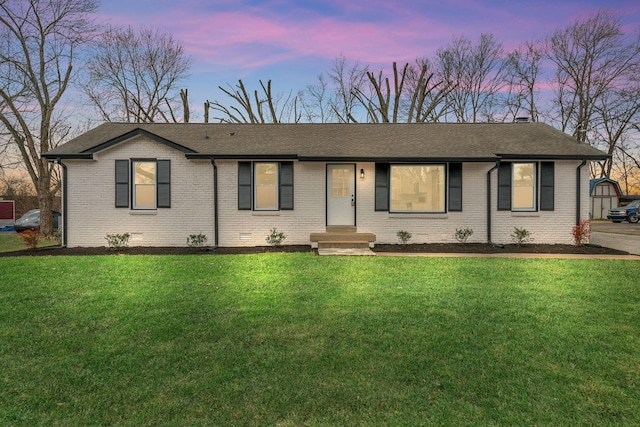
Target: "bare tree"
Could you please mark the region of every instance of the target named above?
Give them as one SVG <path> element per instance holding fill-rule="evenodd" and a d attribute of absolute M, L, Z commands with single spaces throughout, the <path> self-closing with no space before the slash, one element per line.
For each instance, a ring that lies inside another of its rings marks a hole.
<path fill-rule="evenodd" d="M 52 125 L 54 114 L 62 96 L 73 79 L 72 66 L 80 47 L 91 37 L 95 29 L 89 15 L 97 9 L 96 0 L 6 0 L 0 2 L 0 120 L 8 137 L 8 142 L 16 148 L 36 189 L 41 215 L 41 234 L 50 235 L 52 231 L 51 215 L 53 195 L 56 189 L 52 184 L 52 172 L 55 168 L 39 155 L 52 149 Z"/>
<path fill-rule="evenodd" d="M 228 85 L 228 89 L 219 85 L 220 90 L 232 100 L 232 104 L 228 105 L 220 101 L 205 102 L 205 110 L 211 109 L 223 114 L 213 118 L 218 121 L 228 123 L 271 123 L 300 122 L 301 114 L 298 110 L 298 98 L 290 91 L 288 95 L 282 94 L 273 95 L 270 79 L 265 86 L 262 80 L 259 81 L 262 91 L 255 90 L 250 95 L 241 79 L 235 87 Z M 208 111 L 205 111 L 205 122 L 208 122 Z"/>
<path fill-rule="evenodd" d="M 365 87 L 367 80 L 368 66 L 364 65 L 357 61 L 350 61 L 342 55 L 335 59 L 331 70 L 328 75 L 333 84 L 334 95 L 331 99 L 330 105 L 339 122 L 344 123 L 357 122 L 358 110 L 359 103 L 358 95 L 364 92 Z"/>
<path fill-rule="evenodd" d="M 335 103 L 332 99 L 329 85 L 324 74 L 320 74 L 317 78 L 317 84 L 308 84 L 303 92 L 298 94 L 298 97 L 305 120 L 310 123 L 330 123 L 336 121 L 337 117 L 333 107 Z"/>
<path fill-rule="evenodd" d="M 640 156 L 632 153 L 625 148 L 619 146 L 614 155 L 614 160 L 612 163 L 612 173 L 621 185 L 622 189 L 625 194 L 640 194 Z"/>
<path fill-rule="evenodd" d="M 594 115 L 590 122 L 593 131 L 589 132 L 593 144 L 603 148 L 612 157 L 616 150 L 623 150 L 622 160 L 633 158 L 639 147 L 638 139 L 639 133 L 634 129 L 634 125 L 640 118 L 640 87 L 629 86 L 620 90 L 611 90 L 601 96 L 594 105 Z M 592 169 L 596 164 L 600 170 L 592 170 L 592 176 L 607 177 L 611 176 L 613 162 L 617 158 L 613 157 L 604 161 L 592 164 Z"/>
<path fill-rule="evenodd" d="M 540 43 L 532 42 L 527 42 L 512 52 L 508 54 L 505 64 L 504 77 L 506 84 L 507 93 L 505 101 L 505 105 L 506 111 L 505 120 L 512 120 L 520 116 L 526 116 L 533 122 L 537 122 L 539 118 L 537 89 L 538 91 L 538 80 L 542 72 L 542 62 L 544 58 L 544 48 Z"/>
<path fill-rule="evenodd" d="M 377 75 L 372 72 L 366 72 L 373 90 L 373 96 L 368 96 L 362 92 L 358 92 L 358 98 L 367 112 L 368 121 L 379 123 L 413 122 L 417 123 L 437 120 L 443 110 L 442 105 L 448 95 L 454 87 L 453 82 L 436 81 L 434 73 L 429 71 L 429 62 L 422 61 L 418 70 L 407 62 L 399 73 L 396 62 L 392 63 L 393 77 L 393 86 L 388 78 L 380 71 Z"/>
<path fill-rule="evenodd" d="M 598 101 L 612 89 L 624 87 L 630 72 L 636 72 L 640 58 L 640 40 L 636 37 L 632 39 L 625 37 L 621 30 L 621 25 L 619 16 L 610 11 L 604 10 L 583 21 L 576 21 L 564 29 L 557 30 L 547 41 L 548 57 L 556 67 L 554 83 L 556 87 L 555 106 L 556 120 L 563 131 L 571 132 L 578 140 L 586 143 Z"/>
<path fill-rule="evenodd" d="M 446 96 L 456 122 L 479 122 L 483 117 L 486 121 L 491 121 L 499 105 L 497 98 L 504 84 L 502 76 L 503 70 L 503 52 L 502 45 L 496 41 L 492 34 L 481 34 L 477 44 L 473 45 L 471 41 L 464 36 L 454 37 L 452 41 L 447 47 L 439 49 L 436 54 L 438 67 L 438 76 L 440 80 L 455 83 L 455 88 Z"/>
<path fill-rule="evenodd" d="M 83 86 L 83 90 L 98 110 L 102 119 L 108 121 L 120 121 L 137 123 L 156 122 L 178 122 L 174 112 L 174 108 L 183 108 L 183 122 L 189 119 L 187 91 L 178 91 L 178 84 L 187 77 L 191 61 L 186 57 L 183 46 L 170 35 L 152 28 L 141 28 L 138 33 L 131 27 L 126 28 L 110 28 L 100 36 L 94 55 L 87 62 L 88 79 Z"/>
<path fill-rule="evenodd" d="M 553 102 L 553 117 L 563 131 L 572 133 L 577 140 L 594 145 L 613 155 L 626 139 L 626 135 L 638 117 L 638 108 L 637 101 L 640 91 L 640 37 L 627 37 L 623 34 L 619 15 L 605 9 L 582 21 L 576 21 L 565 28 L 557 30 L 547 41 L 548 57 L 555 67 L 555 96 Z M 610 176 L 612 169 L 612 159 L 597 164 L 599 170 L 592 170 L 592 176 Z"/>

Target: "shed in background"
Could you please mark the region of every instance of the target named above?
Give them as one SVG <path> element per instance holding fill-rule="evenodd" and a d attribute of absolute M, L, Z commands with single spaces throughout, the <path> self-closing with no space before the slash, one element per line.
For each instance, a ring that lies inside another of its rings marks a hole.
<path fill-rule="evenodd" d="M 622 194 L 621 189 L 618 182 L 609 178 L 590 179 L 590 217 L 595 220 L 600 219 L 606 219 L 610 209 L 618 207 L 620 202 L 620 197 Z"/>

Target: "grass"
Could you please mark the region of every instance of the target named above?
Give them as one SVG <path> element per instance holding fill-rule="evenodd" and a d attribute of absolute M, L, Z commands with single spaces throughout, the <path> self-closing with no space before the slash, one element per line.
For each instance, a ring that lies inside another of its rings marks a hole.
<path fill-rule="evenodd" d="M 27 248 L 24 242 L 17 233 L 13 232 L 0 232 L 0 252 L 9 252 L 23 250 Z M 38 247 L 43 247 L 59 245 L 59 243 L 54 239 L 50 240 L 40 240 L 38 243 Z"/>
<path fill-rule="evenodd" d="M 233 425 L 325 426 L 384 425 L 640 425 L 640 291 L 637 280 L 639 263 L 632 261 L 434 258 L 318 257 L 308 253 L 240 256 L 125 256 L 0 258 L 0 425 L 166 425 L 175 426 Z"/>

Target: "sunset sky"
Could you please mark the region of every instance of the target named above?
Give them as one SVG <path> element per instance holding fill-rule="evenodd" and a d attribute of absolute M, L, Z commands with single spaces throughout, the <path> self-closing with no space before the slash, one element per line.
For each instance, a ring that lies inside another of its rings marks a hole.
<path fill-rule="evenodd" d="M 377 70 L 389 67 L 393 60 L 402 63 L 426 56 L 431 57 L 439 47 L 445 46 L 454 35 L 464 35 L 475 42 L 481 33 L 493 33 L 508 51 L 527 41 L 542 38 L 580 18 L 585 18 L 602 8 L 609 8 L 621 14 L 625 32 L 631 34 L 640 31 L 640 0 L 438 0 L 407 0 L 397 1 L 369 0 L 221 0 L 217 1 L 197 0 L 104 0 L 99 12 L 101 21 L 114 25 L 151 26 L 170 33 L 183 44 L 193 62 L 190 78 L 181 86 L 189 89 L 196 120 L 201 120 L 203 100 L 224 99 L 217 86 L 235 83 L 240 78 L 251 88 L 257 88 L 259 79 L 273 81 L 275 91 L 299 90 L 316 81 L 317 75 L 330 69 L 335 58 L 341 55 L 368 64 Z"/>

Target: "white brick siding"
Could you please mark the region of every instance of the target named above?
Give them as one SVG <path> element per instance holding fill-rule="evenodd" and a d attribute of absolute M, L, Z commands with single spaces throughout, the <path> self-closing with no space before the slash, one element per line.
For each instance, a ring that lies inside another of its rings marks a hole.
<path fill-rule="evenodd" d="M 492 240 L 497 243 L 513 243 L 511 236 L 514 227 L 523 228 L 530 232 L 534 243 L 547 244 L 572 244 L 572 229 L 576 222 L 576 170 L 581 162 L 577 161 L 555 161 L 555 211 L 543 211 L 526 213 L 502 211 L 494 211 L 492 219 Z M 581 169 L 581 218 L 589 219 L 589 169 L 588 164 Z M 495 197 L 497 190 L 497 177 L 493 176 L 492 183 L 493 187 L 492 192 L 493 197 L 492 206 L 496 205 Z"/>
<path fill-rule="evenodd" d="M 487 193 L 486 189 L 487 173 L 496 163 L 464 163 L 463 168 L 463 210 L 459 212 L 448 212 L 444 214 L 396 214 L 385 212 L 375 212 L 373 206 L 374 164 L 357 165 L 358 169 L 364 167 L 366 172 L 364 181 L 358 178 L 358 231 L 376 233 L 377 243 L 398 243 L 397 232 L 404 229 L 412 234 L 411 243 L 439 243 L 456 242 L 454 235 L 457 229 L 471 228 L 474 232 L 467 242 L 487 242 Z M 549 244 L 572 244 L 571 232 L 576 219 L 576 169 L 580 163 L 576 161 L 555 161 L 555 204 L 554 211 L 523 212 L 497 211 L 497 170 L 491 173 L 492 191 L 491 212 L 491 236 L 494 243 L 506 244 L 513 243 L 511 236 L 514 227 L 523 228 L 530 232 L 534 243 Z M 582 218 L 589 219 L 589 203 L 588 190 L 589 186 L 588 165 L 582 168 L 581 199 Z"/>
<path fill-rule="evenodd" d="M 161 144 L 138 137 L 101 152 L 92 160 L 65 160 L 68 170 L 67 245 L 72 246 L 105 246 L 107 233 L 134 233 L 131 245 L 158 246 L 185 246 L 188 234 L 207 234 L 209 245 L 214 243 L 213 167 L 210 162 L 187 160 L 183 153 Z M 326 164 L 321 162 L 294 162 L 294 210 L 262 211 L 238 210 L 238 161 L 218 160 L 216 164 L 218 169 L 219 246 L 263 246 L 270 230 L 274 227 L 288 235 L 283 244 L 310 244 L 309 233 L 326 231 Z M 376 233 L 378 243 L 398 243 L 397 232 L 404 229 L 412 234 L 411 243 L 455 242 L 454 233 L 457 228 L 471 228 L 474 232 L 468 242 L 487 242 L 486 173 L 495 163 L 464 163 L 463 168 L 463 211 L 438 214 L 397 214 L 374 211 L 375 163 L 357 163 L 356 168 L 356 221 L 359 232 Z M 571 230 L 575 222 L 576 172 L 579 161 L 556 161 L 555 166 L 555 211 L 524 213 L 496 211 L 497 171 L 492 172 L 492 240 L 497 243 L 511 243 L 511 234 L 515 226 L 529 230 L 535 243 L 572 243 Z M 114 207 L 114 160 L 132 158 L 171 159 L 171 208 L 158 209 L 149 213 Z M 588 165 L 582 169 L 582 218 L 589 218 Z M 359 170 L 364 169 L 366 178 L 360 178 Z"/>
<path fill-rule="evenodd" d="M 304 163 L 294 162 L 294 210 L 262 211 L 238 210 L 238 166 L 236 161 L 217 161 L 219 182 L 218 190 L 219 200 L 219 246 L 267 246 L 266 238 L 272 228 L 276 228 L 288 235 L 283 244 L 291 245 L 310 244 L 309 235 L 313 232 L 325 232 L 325 164 L 312 162 Z"/>
<path fill-rule="evenodd" d="M 209 161 L 197 161 L 187 160 L 183 153 L 161 144 L 138 137 L 93 155 L 95 160 L 65 160 L 68 170 L 67 193 L 67 245 L 71 247 L 78 246 L 106 246 L 105 236 L 109 234 L 132 233 L 131 246 L 185 246 L 188 235 L 201 233 L 206 235 L 209 242 L 213 242 L 214 235 L 213 216 L 213 167 Z M 150 158 L 171 160 L 171 208 L 162 208 L 152 211 L 135 211 L 128 208 L 115 208 L 115 159 Z"/>

